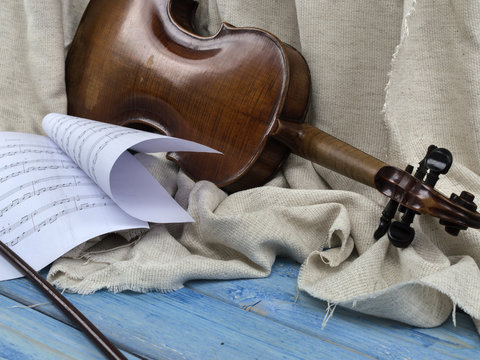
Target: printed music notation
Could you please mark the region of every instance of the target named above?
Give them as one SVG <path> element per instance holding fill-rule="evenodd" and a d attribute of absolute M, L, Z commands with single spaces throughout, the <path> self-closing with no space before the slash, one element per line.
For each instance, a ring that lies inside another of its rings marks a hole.
<path fill-rule="evenodd" d="M 146 227 L 146 223 L 133 218 L 125 213 L 57 146 L 48 138 L 36 135 L 0 132 L 0 240 L 17 251 L 23 258 L 38 270 L 73 247 L 97 235 L 122 229 Z M 0 280 L 21 275 L 0 257 Z"/>
<path fill-rule="evenodd" d="M 62 217 L 76 212 L 101 206 L 114 206 L 113 201 L 95 185 L 93 181 L 72 161 L 59 149 L 49 145 L 22 142 L 0 146 L 0 185 L 2 189 L 0 196 L 0 236 L 3 242 L 11 246 L 15 246 L 21 241 L 53 223 Z M 46 154 L 51 156 L 46 158 Z"/>
<path fill-rule="evenodd" d="M 193 220 L 171 197 L 165 190 L 137 160 L 133 159 L 127 150 L 131 148 L 137 151 L 146 152 L 188 151 L 213 152 L 218 152 L 205 146 L 189 141 L 123 127 L 106 123 L 57 114 L 49 114 L 44 119 L 42 125 L 46 133 L 92 180 L 124 210 L 129 214 L 137 218 L 154 222 L 188 222 Z"/>
<path fill-rule="evenodd" d="M 54 166 L 61 167 L 59 166 L 64 167 L 69 165 L 71 166 L 75 166 L 76 168 L 76 164 L 71 161 L 67 161 L 67 163 L 63 160 L 59 160 L 53 159 L 47 158 L 49 159 L 39 159 L 31 160 L 19 161 L 12 163 L 7 164 L 0 168 L 0 171 L 8 170 L 14 168 L 22 166 L 25 170 L 25 166 L 39 164 L 43 164 L 50 162 L 56 164 L 54 165 L 50 165 L 50 167 Z M 50 153 L 53 154 L 53 152 Z M 60 154 L 62 153 L 57 153 Z"/>
<path fill-rule="evenodd" d="M 11 169 L 20 166 L 16 164 L 24 165 L 17 171 L 12 172 L 9 174 L 0 177 L 0 184 L 12 178 L 18 177 L 19 175 L 37 171 L 39 172 L 47 170 L 68 169 L 78 169 L 78 166 L 73 163 L 67 163 L 64 161 L 51 161 L 59 164 L 48 165 L 48 161 L 43 160 L 37 160 L 18 162 L 14 164 L 5 165 L 3 168 Z M 38 161 L 42 165 L 36 166 L 32 166 L 26 167 L 25 165 L 29 163 L 33 163 Z"/>
<path fill-rule="evenodd" d="M 74 121 L 70 118 L 66 117 L 61 117 L 56 120 L 51 129 L 52 138 L 62 149 L 67 154 L 95 181 L 99 179 L 96 171 L 96 167 L 100 153 L 114 140 L 119 140 L 123 137 L 138 133 L 138 131 L 131 129 L 115 126 L 109 124 Z"/>
<path fill-rule="evenodd" d="M 100 122 L 57 114 L 48 114 L 43 121 L 43 127 L 45 131 L 79 166 L 107 194 L 123 209 L 132 216 L 152 222 L 187 222 L 193 220 L 171 197 L 141 164 L 128 153 L 128 149 L 149 153 L 175 151 L 218 152 L 205 146 L 190 141 Z"/>
<path fill-rule="evenodd" d="M 188 222 L 193 220 L 173 199 L 153 177 L 127 150 L 132 148 L 138 151 L 153 152 L 180 151 L 200 151 L 215 152 L 211 149 L 188 141 L 59 114 L 48 114 L 41 125 L 49 137 L 37 135 L 8 132 L 0 132 L 0 240 L 10 246 L 37 271 L 77 245 L 97 236 L 111 232 L 129 229 L 148 228 L 148 222 Z M 0 280 L 17 277 L 21 274 L 0 257 Z"/>
<path fill-rule="evenodd" d="M 32 145 L 29 149 L 25 143 L 20 145 L 11 145 L 0 147 L 0 158 L 8 157 L 11 156 L 15 156 L 23 154 L 61 154 L 61 150 L 56 150 L 50 147 L 44 146 L 38 146 Z M 9 149 L 16 149 L 13 151 L 3 152 L 4 148 Z"/>
<path fill-rule="evenodd" d="M 87 176 L 50 176 L 50 177 L 28 182 L 15 187 L 4 193 L 0 197 L 0 204 L 2 204 L 3 200 L 9 198 L 14 194 L 19 197 L 13 199 L 9 204 L 2 208 L 0 208 L 0 219 L 9 210 L 20 203 L 29 199 L 33 196 L 38 196 L 48 191 L 53 192 L 57 190 L 75 186 L 91 186 L 92 182 Z M 55 184 L 42 187 L 42 183 L 50 183 L 52 182 Z"/>
<path fill-rule="evenodd" d="M 14 246 L 24 239 L 33 234 L 40 231 L 45 227 L 53 223 L 63 216 L 88 209 L 101 207 L 114 206 L 113 201 L 105 195 L 78 196 L 77 196 L 54 201 L 24 216 L 17 222 L 6 227 L 0 228 L 0 235 L 4 239 L 5 245 Z M 24 230 L 18 235 L 11 240 L 8 240 L 8 235 L 25 224 L 27 224 L 31 227 Z M 49 210 L 57 208 L 59 208 L 57 212 L 39 221 L 37 218 Z M 68 204 L 71 206 L 63 206 Z"/>

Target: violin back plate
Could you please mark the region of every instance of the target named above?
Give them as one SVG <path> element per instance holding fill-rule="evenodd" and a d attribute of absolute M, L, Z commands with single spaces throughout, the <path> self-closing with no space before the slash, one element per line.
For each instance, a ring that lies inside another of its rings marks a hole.
<path fill-rule="evenodd" d="M 307 65 L 301 55 L 269 33 L 258 29 L 238 28 L 224 24 L 215 36 L 203 37 L 195 34 L 192 19 L 197 4 L 190 0 L 115 0 L 92 0 L 83 17 L 67 57 L 66 74 L 68 101 L 68 112 L 72 115 L 164 133 L 168 135 L 196 141 L 221 151 L 223 155 L 187 153 L 169 154 L 189 176 L 196 180 L 209 180 L 230 192 L 261 185 L 281 166 L 289 150 L 270 136 L 278 126 L 278 118 L 302 123 L 306 114 L 310 88 L 310 76 Z"/>

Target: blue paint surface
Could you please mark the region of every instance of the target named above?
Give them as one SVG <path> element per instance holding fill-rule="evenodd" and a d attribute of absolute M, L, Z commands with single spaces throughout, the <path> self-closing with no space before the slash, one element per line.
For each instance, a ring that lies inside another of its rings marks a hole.
<path fill-rule="evenodd" d="M 299 266 L 290 260 L 278 259 L 269 278 L 228 281 L 197 281 L 188 283 L 185 288 L 170 294 L 151 293 L 141 294 L 129 292 L 114 294 L 103 291 L 87 296 L 65 294 L 102 332 L 131 358 L 206 359 L 321 359 L 329 358 L 354 359 L 372 358 L 379 359 L 480 359 L 480 344 L 479 337 L 470 319 L 465 314 L 457 314 L 457 328 L 450 321 L 435 329 L 418 329 L 396 322 L 360 314 L 338 307 L 324 329 L 320 329 L 325 317 L 326 304 L 305 294 L 297 292 L 296 281 Z M 48 302 L 25 278 L 0 283 L 0 357 L 8 359 L 99 359 L 103 358 L 93 344 L 52 304 L 39 305 L 32 309 L 10 307 L 21 304 L 27 305 Z"/>

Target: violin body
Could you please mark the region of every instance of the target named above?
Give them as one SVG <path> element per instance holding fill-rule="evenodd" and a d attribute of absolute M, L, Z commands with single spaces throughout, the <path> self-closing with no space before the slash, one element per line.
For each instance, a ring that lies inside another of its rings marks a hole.
<path fill-rule="evenodd" d="M 224 154 L 173 153 L 168 155 L 194 180 L 208 180 L 230 192 L 262 185 L 279 169 L 290 151 L 373 188 L 413 211 L 432 215 L 457 228 L 480 227 L 480 214 L 464 200 L 453 201 L 412 175 L 377 159 L 304 122 L 308 106 L 311 83 L 308 66 L 301 54 L 268 32 L 253 28 L 238 28 L 224 23 L 215 35 L 208 37 L 196 35 L 193 20 L 197 2 L 190 0 L 91 0 L 80 23 L 66 60 L 66 80 L 69 114 L 192 140 L 219 150 Z"/>
<path fill-rule="evenodd" d="M 310 86 L 310 78 L 307 63 L 297 51 L 281 42 L 273 35 L 257 29 L 239 29 L 225 23 L 215 36 L 206 38 L 194 35 L 192 21 L 196 5 L 195 1 L 133 0 L 93 0 L 88 7 L 67 59 L 68 111 L 73 115 L 153 131 L 202 143 L 223 152 L 224 156 L 189 153 L 169 154 L 188 175 L 195 179 L 209 180 L 231 192 L 264 184 L 282 164 L 289 152 L 287 148 L 270 136 L 275 130 L 279 118 L 302 123 L 307 110 Z"/>

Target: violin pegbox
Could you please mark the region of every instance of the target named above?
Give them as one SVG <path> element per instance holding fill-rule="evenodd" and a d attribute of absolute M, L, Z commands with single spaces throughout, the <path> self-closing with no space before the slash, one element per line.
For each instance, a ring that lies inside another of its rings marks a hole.
<path fill-rule="evenodd" d="M 394 200 L 390 200 L 382 213 L 379 225 L 373 236 L 377 240 L 386 234 L 393 245 L 400 248 L 406 248 L 411 244 L 415 236 L 415 231 L 411 225 L 415 216 L 420 213 L 405 207 Z M 432 144 L 428 149 L 426 155 L 420 162 L 413 176 L 420 180 L 433 189 L 437 182 L 440 175 L 445 175 L 449 170 L 453 161 L 453 157 L 450 151 L 444 148 L 439 148 Z M 471 211 L 476 211 L 477 205 L 473 202 L 474 196 L 470 193 L 463 191 L 460 195 L 452 194 L 450 198 L 451 201 Z M 450 234 L 456 236 L 460 230 L 466 230 L 467 226 L 458 225 L 444 220 L 440 220 L 440 224 L 445 226 L 445 230 Z M 403 214 L 400 221 L 392 221 L 397 211 Z M 414 168 L 412 165 L 407 165 L 405 171 L 411 174 Z"/>
<path fill-rule="evenodd" d="M 477 205 L 473 202 L 474 198 L 474 195 L 466 191 L 462 191 L 460 195 L 453 193 L 451 194 L 450 199 L 455 203 L 467 209 L 472 211 L 476 211 Z M 440 224 L 445 226 L 446 232 L 454 236 L 457 236 L 461 230 L 465 230 L 469 227 L 463 226 L 449 222 L 444 220 L 440 220 Z"/>

